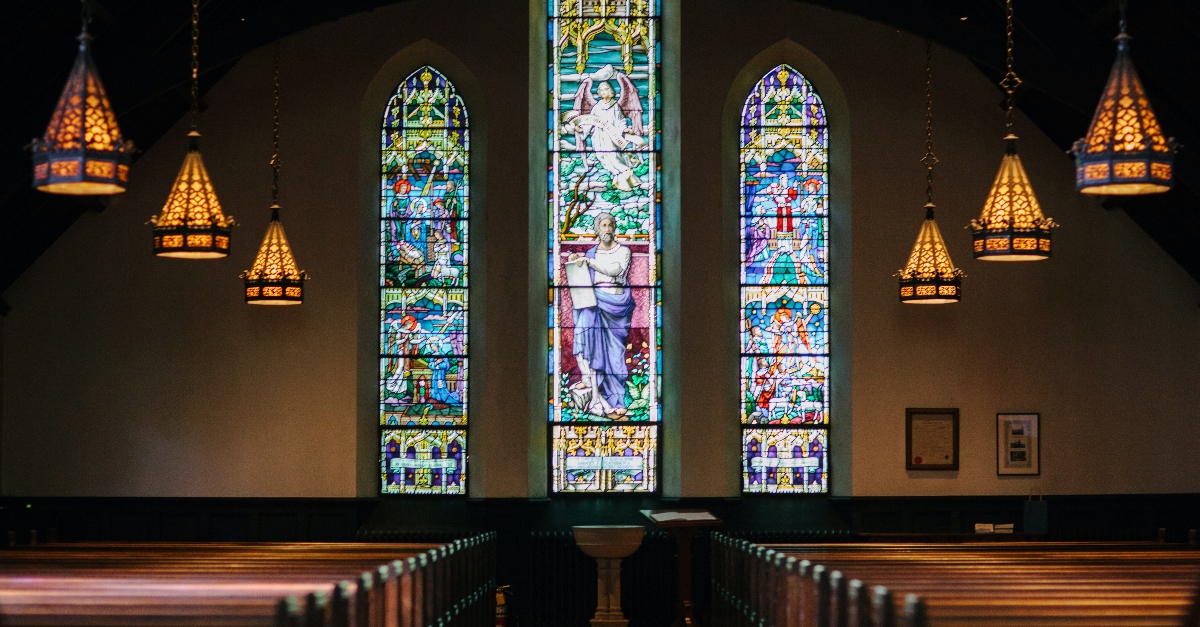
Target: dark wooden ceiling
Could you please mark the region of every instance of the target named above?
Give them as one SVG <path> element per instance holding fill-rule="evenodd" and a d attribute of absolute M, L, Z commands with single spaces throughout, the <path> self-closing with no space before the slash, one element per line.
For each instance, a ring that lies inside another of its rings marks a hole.
<path fill-rule="evenodd" d="M 30 157 L 23 147 L 42 132 L 75 56 L 72 38 L 78 33 L 80 4 L 77 0 L 6 0 L 0 4 L 0 81 L 4 88 L 0 108 L 0 295 L 85 211 L 105 209 L 105 201 L 46 195 L 30 189 Z M 1018 70 L 1024 81 L 1018 106 L 1064 151 L 1085 132 L 1113 59 L 1118 0 L 1016 0 Z M 146 148 L 156 142 L 188 109 L 189 5 L 184 1 L 142 0 L 88 0 L 94 11 L 95 53 L 124 134 Z M 1193 45 L 1200 30 L 1200 3 L 1195 0 L 1132 0 L 1129 15 L 1135 61 L 1163 127 L 1182 143 L 1200 149 L 1200 47 Z M 392 4 L 394 0 L 202 0 L 203 54 L 202 92 L 216 82 L 243 54 L 288 34 L 348 15 Z M 1004 60 L 1004 0 L 807 0 L 918 34 L 968 57 L 991 79 L 1000 80 Z M 1176 189 L 1167 194 L 1106 204 L 1123 210 L 1200 282 L 1200 170 L 1192 167 L 1189 149 L 1177 157 Z"/>

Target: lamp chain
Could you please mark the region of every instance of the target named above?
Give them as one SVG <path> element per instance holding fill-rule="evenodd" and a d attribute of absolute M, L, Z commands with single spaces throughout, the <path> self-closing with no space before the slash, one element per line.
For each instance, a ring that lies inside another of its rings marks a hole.
<path fill-rule="evenodd" d="M 1007 95 L 1005 129 L 1011 134 L 1013 122 L 1014 100 L 1015 91 L 1022 81 L 1013 70 L 1013 49 L 1014 45 L 1012 0 L 1006 0 L 1006 64 L 1007 70 L 1005 75 L 999 84 L 1005 91 Z"/>
<path fill-rule="evenodd" d="M 1126 34 L 1127 21 L 1126 20 L 1127 0 L 1119 0 L 1119 26 L 1121 34 Z"/>
<path fill-rule="evenodd" d="M 278 202 L 279 175 L 281 164 L 279 153 L 280 130 L 279 113 L 279 105 L 280 101 L 279 92 L 280 85 L 279 76 L 279 50 L 277 44 L 275 48 L 274 59 L 273 98 L 274 105 L 273 124 L 273 150 L 270 164 L 273 169 L 271 195 L 273 211 Z"/>
<path fill-rule="evenodd" d="M 932 89 L 931 52 L 931 42 L 927 39 L 925 48 L 926 58 L 926 99 L 927 103 L 926 112 L 926 153 L 921 160 L 927 169 L 926 186 L 928 214 L 932 214 L 933 196 L 933 168 L 939 161 L 934 152 L 932 130 Z"/>
<path fill-rule="evenodd" d="M 82 33 L 86 34 L 88 30 L 88 26 L 92 22 L 93 16 L 92 12 L 87 0 L 81 0 L 81 11 Z"/>
<path fill-rule="evenodd" d="M 192 25 L 191 38 L 191 96 L 192 100 L 191 125 L 193 129 L 198 128 L 199 102 L 199 87 L 198 78 L 199 70 L 198 55 L 199 49 L 198 45 L 199 29 L 198 25 L 199 19 L 199 0 L 192 0 L 192 12 L 191 21 Z"/>

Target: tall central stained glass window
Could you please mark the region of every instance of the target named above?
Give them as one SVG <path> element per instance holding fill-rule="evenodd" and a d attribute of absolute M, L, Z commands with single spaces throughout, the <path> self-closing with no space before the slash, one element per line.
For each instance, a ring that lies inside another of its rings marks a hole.
<path fill-rule="evenodd" d="M 468 121 L 466 108 L 449 79 L 428 65 L 415 71 L 400 84 L 387 106 L 383 119 L 380 233 L 380 382 L 381 491 L 386 494 L 465 494 L 467 458 L 468 274 Z"/>
<path fill-rule="evenodd" d="M 549 0 L 548 50 L 550 54 L 548 108 L 549 193 L 548 276 L 548 360 L 552 490 L 559 493 L 650 492 L 657 490 L 661 357 L 661 331 L 660 52 L 659 0 Z"/>
<path fill-rule="evenodd" d="M 781 64 L 762 77 L 747 96 L 742 114 L 740 134 L 741 332 L 741 402 L 743 491 L 751 493 L 823 493 L 828 491 L 829 364 L 829 271 L 828 132 L 823 104 L 809 81 L 792 67 Z"/>

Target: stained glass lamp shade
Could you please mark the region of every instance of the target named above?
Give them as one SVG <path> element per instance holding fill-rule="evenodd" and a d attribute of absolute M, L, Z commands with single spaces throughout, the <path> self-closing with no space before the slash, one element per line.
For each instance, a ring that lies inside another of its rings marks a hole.
<path fill-rule="evenodd" d="M 85 32 L 78 37 L 80 42 L 77 58 L 43 137 L 32 142 L 34 172 L 33 184 L 36 189 L 49 193 L 72 195 L 112 195 L 124 192 L 128 181 L 130 154 L 134 149 L 133 144 L 122 137 L 116 118 L 90 53 L 90 36 Z"/>
<path fill-rule="evenodd" d="M 241 275 L 245 282 L 245 299 L 248 304 L 263 305 L 298 305 L 303 303 L 304 284 L 308 277 L 307 273 L 298 269 L 294 256 L 279 218 L 279 205 L 273 205 L 271 218 L 263 241 L 251 269 Z"/>
<path fill-rule="evenodd" d="M 973 233 L 973 258 L 991 261 L 1035 261 L 1051 257 L 1051 230 L 1058 225 L 1043 214 L 1016 148 L 1017 135 L 1013 134 L 1015 93 L 1022 82 L 1013 69 L 1013 13 L 1012 0 L 1006 0 L 1006 58 L 1007 72 L 999 84 L 1007 94 L 1006 117 L 1006 151 L 979 218 L 971 220 L 968 229 Z"/>
<path fill-rule="evenodd" d="M 1077 189 L 1084 194 L 1109 195 L 1141 195 L 1165 192 L 1172 188 L 1173 180 L 1172 174 L 1174 157 L 1178 147 L 1174 139 L 1165 137 L 1130 58 L 1129 46 L 1130 36 L 1123 32 L 1116 39 L 1118 43 L 1117 57 L 1104 92 L 1086 136 L 1074 144 Z"/>
<path fill-rule="evenodd" d="M 926 215 L 906 266 L 898 272 L 900 287 L 900 302 L 912 304 L 945 304 L 958 302 L 961 296 L 961 282 L 965 274 L 954 266 L 934 217 L 934 205 L 930 202 L 926 207 Z"/>
<path fill-rule="evenodd" d="M 151 218 L 154 235 L 154 251 L 157 256 L 194 259 L 220 258 L 228 254 L 230 246 L 230 229 L 235 223 L 233 217 L 224 215 L 198 147 L 199 132 L 194 129 L 189 133 L 190 147 L 160 215 Z"/>
<path fill-rule="evenodd" d="M 980 216 L 969 224 L 973 239 L 973 254 L 976 259 L 995 261 L 1033 261 L 1049 258 L 1051 254 L 1051 229 L 1059 225 L 1052 219 L 1044 216 L 1016 149 L 1016 135 L 1005 136 L 1007 149 Z"/>

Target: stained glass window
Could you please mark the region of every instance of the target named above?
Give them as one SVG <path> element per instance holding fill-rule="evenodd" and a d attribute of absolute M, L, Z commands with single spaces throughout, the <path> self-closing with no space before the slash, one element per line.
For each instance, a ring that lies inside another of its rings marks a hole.
<path fill-rule="evenodd" d="M 659 391 L 661 367 L 661 293 L 659 268 L 661 247 L 660 142 L 660 29 L 659 0 L 549 0 L 548 149 L 549 153 L 548 352 L 551 485 L 553 492 L 651 492 L 657 489 L 657 447 L 660 418 Z"/>
<path fill-rule="evenodd" d="M 465 494 L 467 453 L 468 317 L 468 160 L 469 134 L 466 108 L 450 80 L 428 65 L 415 71 L 400 84 L 387 106 L 382 125 L 382 175 L 380 229 L 380 376 L 381 492 L 388 494 Z"/>
<path fill-rule="evenodd" d="M 755 493 L 823 493 L 828 491 L 829 351 L 828 184 L 828 133 L 822 101 L 805 77 L 786 64 L 767 72 L 745 100 L 740 130 L 741 328 L 741 402 L 743 491 Z"/>

